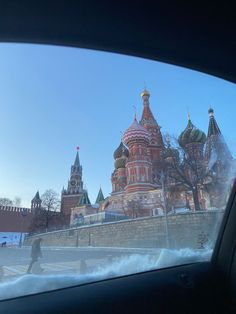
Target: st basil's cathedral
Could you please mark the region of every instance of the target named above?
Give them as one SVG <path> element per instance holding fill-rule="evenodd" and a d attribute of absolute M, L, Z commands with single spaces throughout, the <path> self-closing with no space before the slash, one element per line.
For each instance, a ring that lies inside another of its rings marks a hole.
<path fill-rule="evenodd" d="M 129 216 L 135 217 L 155 215 L 168 211 L 174 211 L 181 208 L 186 208 L 190 210 L 203 210 L 215 208 L 221 208 L 225 206 L 235 173 L 235 162 L 231 154 L 215 119 L 213 109 L 209 108 L 209 123 L 207 137 L 204 132 L 195 127 L 189 116 L 186 127 L 177 139 L 178 146 L 173 147 L 170 143 L 170 139 L 163 140 L 161 128 L 154 117 L 150 107 L 150 93 L 145 89 L 141 94 L 143 105 L 142 119 L 138 122 L 136 116 L 128 129 L 124 133 L 120 144 L 114 153 L 114 170 L 111 177 L 112 187 L 111 196 L 105 200 L 102 209 L 110 211 L 119 211 Z"/>

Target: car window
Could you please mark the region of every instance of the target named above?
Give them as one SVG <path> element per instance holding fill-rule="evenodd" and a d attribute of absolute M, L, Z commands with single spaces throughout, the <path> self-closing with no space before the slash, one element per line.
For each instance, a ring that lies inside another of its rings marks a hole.
<path fill-rule="evenodd" d="M 0 44 L 0 108 L 1 112 L 0 197 L 0 299 L 4 299 L 71 286 L 100 279 L 109 278 L 160 268 L 210 260 L 227 202 L 235 177 L 235 108 L 236 92 L 234 84 L 194 71 L 144 59 L 89 50 L 38 45 L 14 44 Z"/>

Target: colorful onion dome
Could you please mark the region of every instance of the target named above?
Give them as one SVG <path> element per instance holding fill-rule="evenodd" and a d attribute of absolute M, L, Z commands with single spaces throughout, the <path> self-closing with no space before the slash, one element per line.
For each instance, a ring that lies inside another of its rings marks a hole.
<path fill-rule="evenodd" d="M 115 169 L 121 168 L 125 168 L 126 164 L 126 158 L 124 157 L 122 157 L 115 160 Z"/>
<path fill-rule="evenodd" d="M 119 158 L 123 155 L 123 156 L 127 157 L 129 156 L 129 152 L 128 150 L 122 142 L 122 140 L 118 148 L 115 150 L 113 155 L 114 159 L 118 159 Z"/>
<path fill-rule="evenodd" d="M 178 141 L 181 147 L 183 147 L 188 144 L 193 143 L 202 143 L 204 144 L 206 140 L 206 136 L 204 132 L 198 129 L 194 126 L 189 117 L 187 126 L 185 129 L 180 135 L 178 139 Z"/>
<path fill-rule="evenodd" d="M 208 113 L 210 114 L 214 114 L 214 112 L 213 108 L 209 108 Z"/>
<path fill-rule="evenodd" d="M 137 140 L 142 140 L 148 143 L 150 142 L 150 135 L 148 131 L 142 126 L 138 123 L 135 115 L 134 121 L 131 125 L 125 132 L 123 136 L 123 141 L 127 146 L 129 142 Z"/>

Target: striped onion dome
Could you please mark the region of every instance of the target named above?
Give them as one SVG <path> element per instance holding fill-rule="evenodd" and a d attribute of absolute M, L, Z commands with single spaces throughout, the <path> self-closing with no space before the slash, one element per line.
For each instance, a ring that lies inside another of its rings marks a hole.
<path fill-rule="evenodd" d="M 134 121 L 131 125 L 125 132 L 123 136 L 123 140 L 124 144 L 128 145 L 129 142 L 137 140 L 142 140 L 148 143 L 150 142 L 150 135 L 148 131 L 141 125 L 138 123 L 135 115 Z"/>
<path fill-rule="evenodd" d="M 178 141 L 181 147 L 185 147 L 185 145 L 192 143 L 200 143 L 204 144 L 206 140 L 206 136 L 204 132 L 198 129 L 194 126 L 189 117 L 187 126 L 185 129 L 180 135 L 178 139 Z"/>

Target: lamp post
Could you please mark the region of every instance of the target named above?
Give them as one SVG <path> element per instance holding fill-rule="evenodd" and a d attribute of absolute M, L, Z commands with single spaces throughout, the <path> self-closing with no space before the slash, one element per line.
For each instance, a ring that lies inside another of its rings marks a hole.
<path fill-rule="evenodd" d="M 21 249 L 22 245 L 23 230 L 24 224 L 23 225 L 24 220 L 25 216 L 26 218 L 27 213 L 27 209 L 24 208 L 21 212 L 21 231 L 19 243 L 19 246 Z"/>
<path fill-rule="evenodd" d="M 166 197 L 165 192 L 164 177 L 164 173 L 162 170 L 161 175 L 161 180 L 162 190 L 162 194 L 164 209 L 165 217 L 165 221 L 166 237 L 166 245 L 168 249 L 169 247 L 169 232 L 168 227 L 167 214 Z"/>

